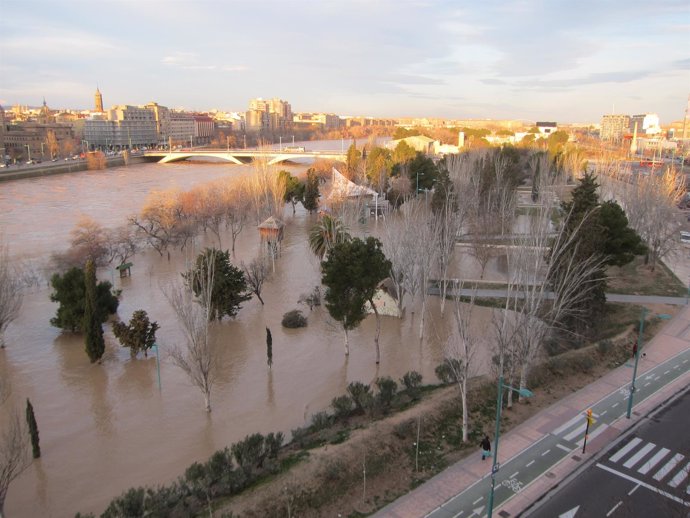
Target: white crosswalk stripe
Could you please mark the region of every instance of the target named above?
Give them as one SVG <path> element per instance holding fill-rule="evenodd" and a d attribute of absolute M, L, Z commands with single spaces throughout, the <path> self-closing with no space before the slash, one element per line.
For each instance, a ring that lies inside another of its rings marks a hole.
<path fill-rule="evenodd" d="M 653 475 L 654 480 L 659 481 L 661 480 L 669 474 L 684 457 L 684 455 L 679 453 L 673 456 L 658 472 Z"/>
<path fill-rule="evenodd" d="M 626 455 L 638 445 L 642 440 L 636 437 L 636 438 L 632 439 L 629 443 L 610 458 L 610 462 L 617 462 Z"/>
<path fill-rule="evenodd" d="M 667 484 L 674 488 L 678 487 L 688 476 L 690 472 L 690 462 L 688 462 L 684 468 L 674 476 L 674 478 Z"/>
<path fill-rule="evenodd" d="M 622 465 L 627 468 L 632 468 L 636 464 L 646 455 L 657 446 L 653 443 L 648 443 L 644 446 Z"/>
<path fill-rule="evenodd" d="M 642 465 L 638 471 L 639 473 L 644 474 L 648 473 L 651 469 L 659 463 L 670 451 L 668 448 L 663 448 L 658 452 L 650 459 Z"/>

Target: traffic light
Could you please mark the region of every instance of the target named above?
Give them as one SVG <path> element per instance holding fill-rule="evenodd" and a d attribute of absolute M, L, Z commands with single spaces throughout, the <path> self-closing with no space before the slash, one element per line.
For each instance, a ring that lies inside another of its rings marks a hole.
<path fill-rule="evenodd" d="M 592 425 L 595 421 L 592 415 L 592 409 L 588 409 L 586 413 L 587 424 L 590 425 Z"/>

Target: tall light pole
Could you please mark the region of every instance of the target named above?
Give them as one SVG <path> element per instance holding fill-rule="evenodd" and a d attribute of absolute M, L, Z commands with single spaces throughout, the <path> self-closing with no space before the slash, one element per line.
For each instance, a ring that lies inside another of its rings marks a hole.
<path fill-rule="evenodd" d="M 282 153 L 282 136 L 279 136 L 279 148 Z"/>
<path fill-rule="evenodd" d="M 491 474 L 491 486 L 488 505 L 488 518 L 492 518 L 492 516 L 494 501 L 495 481 L 496 475 L 500 468 L 500 464 L 497 462 L 500 431 L 500 424 L 502 405 L 502 396 L 504 389 L 508 389 L 518 393 L 520 396 L 527 397 L 532 397 L 533 393 L 529 390 L 525 388 L 519 389 L 503 384 L 503 377 L 501 374 L 498 381 L 497 406 L 495 428 L 495 441 Z"/>
<path fill-rule="evenodd" d="M 153 343 L 153 348 L 155 348 L 156 354 L 157 377 L 157 378 L 159 390 L 161 390 L 161 385 L 160 368 L 159 351 L 159 347 L 157 343 Z"/>
<path fill-rule="evenodd" d="M 28 160 L 30 163 L 31 159 L 30 144 L 29 146 L 28 144 L 24 146 L 27 148 L 28 154 Z"/>
<path fill-rule="evenodd" d="M 626 417 L 630 420 L 632 411 L 634 393 L 636 389 L 635 384 L 639 358 L 643 344 L 643 335 L 646 316 L 648 311 L 646 307 L 643 307 L 640 319 L 639 333 L 638 335 L 637 344 L 635 348 L 635 361 L 633 370 L 633 374 L 631 386 L 629 393 L 628 403 Z M 656 317 L 663 319 L 670 319 L 672 315 L 664 314 L 657 314 Z"/>

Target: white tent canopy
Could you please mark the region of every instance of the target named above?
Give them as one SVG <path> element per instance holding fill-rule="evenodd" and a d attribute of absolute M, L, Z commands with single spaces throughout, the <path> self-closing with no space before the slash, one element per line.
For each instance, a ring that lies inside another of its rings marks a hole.
<path fill-rule="evenodd" d="M 374 190 L 362 185 L 358 185 L 349 180 L 334 167 L 332 170 L 332 188 L 328 198 L 329 200 L 336 199 L 340 199 L 356 197 L 370 196 L 377 197 L 378 193 Z"/>

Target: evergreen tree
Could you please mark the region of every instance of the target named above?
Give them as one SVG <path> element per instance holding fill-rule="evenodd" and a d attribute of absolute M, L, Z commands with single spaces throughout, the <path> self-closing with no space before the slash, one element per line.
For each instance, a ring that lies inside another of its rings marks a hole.
<path fill-rule="evenodd" d="M 303 202 L 305 191 L 305 184 L 291 174 L 287 171 L 280 171 L 279 176 L 285 184 L 285 190 L 284 201 L 290 203 L 293 209 L 293 215 L 295 212 L 295 207 L 298 202 Z"/>
<path fill-rule="evenodd" d="M 362 153 L 357 149 L 354 140 L 353 143 L 349 146 L 346 157 L 346 167 L 348 174 L 352 177 L 358 171 L 360 163 L 362 159 Z"/>
<path fill-rule="evenodd" d="M 305 209 L 309 211 L 310 213 L 317 210 L 319 205 L 318 199 L 320 194 L 319 191 L 319 180 L 317 174 L 313 169 L 309 169 L 307 173 L 307 179 L 302 203 Z"/>
<path fill-rule="evenodd" d="M 54 274 L 51 279 L 51 285 L 54 291 L 50 296 L 51 301 L 59 303 L 56 315 L 50 322 L 55 327 L 74 332 L 84 332 L 85 286 L 84 270 L 75 267 L 62 274 Z M 108 281 L 98 282 L 96 289 L 96 312 L 100 323 L 105 322 L 110 314 L 116 313 L 119 304 L 117 296 L 113 293 L 112 286 Z"/>
<path fill-rule="evenodd" d="M 30 437 L 32 446 L 33 456 L 34 459 L 39 458 L 41 454 L 39 442 L 39 434 L 37 424 L 34 413 L 33 407 L 29 399 L 27 397 L 26 415 L 26 419 L 29 430 Z"/>
<path fill-rule="evenodd" d="M 272 335 L 270 330 L 267 326 L 266 329 L 266 334 L 267 356 L 267 363 L 269 367 L 269 370 L 272 366 L 273 361 L 272 344 Z"/>
<path fill-rule="evenodd" d="M 133 315 L 128 325 L 122 322 L 115 322 L 113 325 L 113 332 L 120 342 L 123 347 L 129 347 L 132 359 L 137 356 L 138 352 L 143 351 L 145 356 L 147 356 L 147 351 L 155 344 L 156 338 L 156 331 L 160 328 L 156 321 L 151 323 L 145 310 L 136 310 Z"/>
<path fill-rule="evenodd" d="M 325 297 L 326 307 L 331 317 L 340 322 L 345 332 L 346 354 L 349 354 L 348 331 L 356 328 L 366 316 L 365 302 L 369 302 L 377 316 L 377 332 L 375 340 L 377 351 L 377 364 L 379 360 L 378 341 L 378 331 L 380 327 L 379 315 L 373 302 L 373 298 L 379 283 L 388 275 L 391 265 L 382 252 L 380 241 L 371 236 L 364 241 L 358 238 L 336 244 L 329 252 L 327 260 L 322 262 L 322 282 L 328 288 Z"/>
<path fill-rule="evenodd" d="M 100 360 L 105 350 L 105 343 L 103 335 L 102 322 L 98 311 L 97 298 L 97 289 L 95 267 L 93 262 L 90 258 L 86 264 L 85 275 L 85 296 L 83 328 L 85 333 L 85 348 L 91 362 L 93 363 Z"/>
<path fill-rule="evenodd" d="M 210 303 L 209 320 L 221 320 L 224 316 L 235 317 L 240 308 L 241 303 L 251 298 L 243 271 L 231 264 L 228 251 L 223 251 L 213 248 L 208 248 L 197 257 L 196 264 L 194 269 L 182 274 L 183 278 L 191 287 L 195 295 L 200 298 L 199 302 L 203 307 Z M 212 283 L 210 301 L 204 300 L 204 292 L 203 288 L 208 281 Z M 208 279 L 211 271 L 212 279 Z M 210 270 L 209 265 L 213 266 Z"/>

